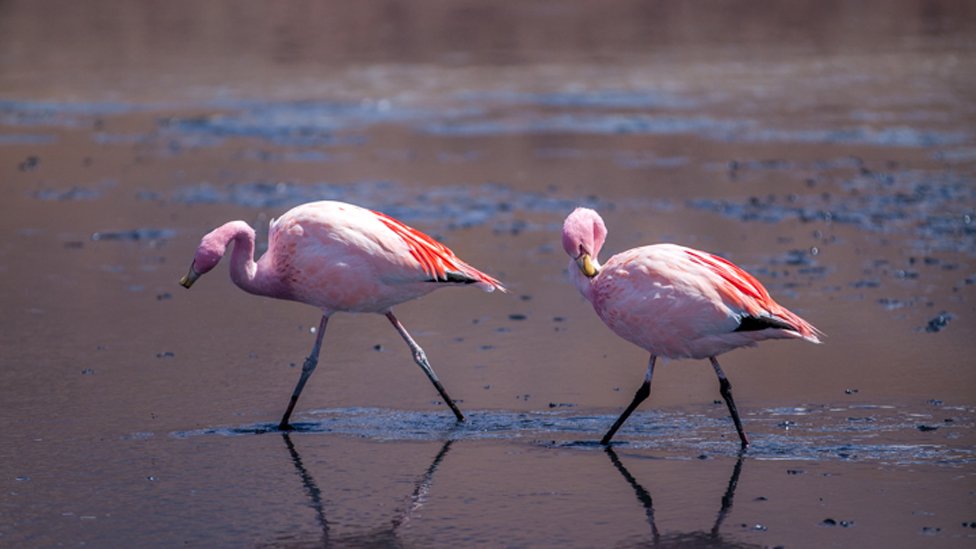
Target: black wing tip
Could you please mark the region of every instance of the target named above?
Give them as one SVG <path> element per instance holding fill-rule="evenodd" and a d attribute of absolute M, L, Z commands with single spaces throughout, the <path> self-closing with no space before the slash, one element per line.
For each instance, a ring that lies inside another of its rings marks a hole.
<path fill-rule="evenodd" d="M 461 273 L 449 271 L 445 273 L 444 277 L 429 279 L 428 282 L 441 283 L 468 284 L 473 284 L 479 282 L 479 280 Z"/>
<path fill-rule="evenodd" d="M 735 332 L 759 331 L 767 329 L 781 329 L 799 332 L 798 328 L 781 319 L 771 316 L 742 316 L 740 322 L 734 331 Z"/>

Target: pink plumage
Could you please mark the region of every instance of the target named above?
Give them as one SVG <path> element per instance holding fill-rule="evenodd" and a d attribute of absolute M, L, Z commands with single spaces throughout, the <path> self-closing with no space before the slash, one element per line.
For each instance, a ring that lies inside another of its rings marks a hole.
<path fill-rule="evenodd" d="M 569 270 L 571 279 L 605 324 L 618 335 L 648 351 L 651 355 L 645 381 L 632 404 L 602 441 L 606 444 L 633 409 L 649 392 L 654 363 L 657 357 L 710 359 L 720 380 L 721 388 L 744 446 L 748 444 L 731 397 L 731 387 L 714 357 L 737 347 L 752 346 L 765 339 L 796 338 L 819 343 L 821 332 L 797 315 L 775 302 L 764 287 L 751 275 L 729 261 L 709 253 L 673 244 L 658 244 L 635 248 L 617 254 L 601 265 L 597 259 L 607 233 L 603 220 L 596 211 L 579 207 L 565 219 L 562 236 L 563 247 L 571 259 Z"/>
<path fill-rule="evenodd" d="M 188 289 L 198 277 L 213 269 L 224 255 L 229 244 L 233 243 L 230 272 L 233 282 L 249 293 L 310 304 L 321 309 L 323 315 L 313 350 L 306 363 L 288 409 L 279 425 L 283 429 L 289 428 L 288 419 L 307 378 L 315 367 L 327 321 L 335 312 L 364 312 L 385 314 L 410 347 L 416 360 L 460 421 L 463 417 L 434 374 L 423 351 L 392 313 L 393 306 L 425 295 L 441 287 L 457 285 L 475 285 L 486 291 L 505 290 L 499 281 L 464 262 L 445 246 L 423 233 L 387 215 L 350 204 L 334 201 L 318 201 L 297 206 L 270 223 L 268 248 L 258 261 L 254 261 L 255 231 L 243 221 L 230 221 L 202 237 L 189 272 L 181 282 Z"/>

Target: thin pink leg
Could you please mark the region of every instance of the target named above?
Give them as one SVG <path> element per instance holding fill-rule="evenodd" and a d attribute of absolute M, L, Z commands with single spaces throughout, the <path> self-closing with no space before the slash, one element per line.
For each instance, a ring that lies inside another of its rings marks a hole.
<path fill-rule="evenodd" d="M 411 349 L 415 361 L 422 369 L 456 417 L 458 422 L 463 422 L 465 418 L 455 403 L 449 396 L 430 365 L 425 353 L 421 347 L 417 344 L 396 317 L 391 310 L 386 315 L 395 328 Z"/>
<path fill-rule="evenodd" d="M 326 328 L 328 320 L 328 315 L 323 315 L 320 322 L 313 347 L 311 352 L 304 362 L 300 378 L 294 390 L 287 408 L 278 426 L 279 430 L 292 430 L 289 420 L 298 399 L 308 379 L 316 367 L 323 338 Z"/>

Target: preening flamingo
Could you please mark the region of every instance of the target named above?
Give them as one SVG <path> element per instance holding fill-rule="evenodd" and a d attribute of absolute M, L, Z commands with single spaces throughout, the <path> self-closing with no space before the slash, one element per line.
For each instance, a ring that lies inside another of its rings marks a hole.
<path fill-rule="evenodd" d="M 452 251 L 429 236 L 387 215 L 350 204 L 334 201 L 318 201 L 297 206 L 270 223 L 268 248 L 258 261 L 254 260 L 255 232 L 245 221 L 230 221 L 203 236 L 187 275 L 179 282 L 187 288 L 217 265 L 230 243 L 234 244 L 231 256 L 230 277 L 236 285 L 252 294 L 302 302 L 318 307 L 322 315 L 311 352 L 304 362 L 301 375 L 278 427 L 283 430 L 290 429 L 289 418 L 309 377 L 315 369 L 328 320 L 335 312 L 381 313 L 386 316 L 412 351 L 415 362 L 420 366 L 460 422 L 464 417 L 435 374 L 424 352 L 393 313 L 392 307 L 446 286 L 473 284 L 487 291 L 505 290 L 500 282 L 462 261 Z"/>
<path fill-rule="evenodd" d="M 607 229 L 600 215 L 592 209 L 578 208 L 565 219 L 562 234 L 563 248 L 571 258 L 569 269 L 571 279 L 605 324 L 616 334 L 649 352 L 650 356 L 643 382 L 629 405 L 601 440 L 605 446 L 637 406 L 649 396 L 652 376 L 657 357 L 709 359 L 720 381 L 720 392 L 730 412 L 743 448 L 749 445 L 731 393 L 731 385 L 717 361 L 717 355 L 739 347 L 752 346 L 765 339 L 796 338 L 819 344 L 822 333 L 809 323 L 777 303 L 754 277 L 727 260 L 709 253 L 673 244 L 657 244 L 630 249 L 613 256 L 601 266 L 598 255 L 605 241 Z"/>

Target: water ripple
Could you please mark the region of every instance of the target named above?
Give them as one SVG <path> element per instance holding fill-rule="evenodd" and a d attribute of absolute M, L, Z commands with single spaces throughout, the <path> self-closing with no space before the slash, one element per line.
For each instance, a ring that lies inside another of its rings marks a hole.
<path fill-rule="evenodd" d="M 891 465 L 921 464 L 951 466 L 976 463 L 976 448 L 962 440 L 973 429 L 976 418 L 973 409 L 949 408 L 953 420 L 924 430 L 918 426 L 935 420 L 926 413 L 911 413 L 887 407 L 818 407 L 813 408 L 769 409 L 752 413 L 745 420 L 752 442 L 747 454 L 754 459 L 805 461 L 837 460 L 878 462 Z M 457 424 L 451 415 L 436 411 L 413 411 L 367 408 L 336 408 L 311 411 L 292 424 L 295 432 L 339 435 L 378 441 L 524 439 L 541 446 L 559 448 L 599 448 L 598 439 L 616 417 L 610 414 L 581 414 L 576 411 L 537 411 L 525 412 L 488 410 L 471 411 L 465 424 Z M 739 448 L 730 421 L 723 416 L 653 410 L 636 413 L 619 433 L 613 445 L 636 449 L 647 449 L 690 458 L 712 456 L 735 456 Z M 278 432 L 277 423 L 258 423 L 246 425 L 216 427 L 170 433 L 175 439 L 203 436 L 247 436 Z M 877 412 L 864 417 L 864 411 Z"/>

